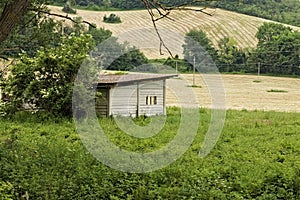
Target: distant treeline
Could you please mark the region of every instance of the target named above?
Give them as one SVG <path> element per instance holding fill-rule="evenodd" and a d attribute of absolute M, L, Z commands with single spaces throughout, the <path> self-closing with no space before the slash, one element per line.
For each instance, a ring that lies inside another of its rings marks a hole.
<path fill-rule="evenodd" d="M 286 1 L 278 0 L 227 0 L 223 1 L 206 1 L 201 2 L 193 3 L 193 5 L 213 7 L 217 8 L 221 8 L 246 14 L 259 17 L 294 25 L 299 26 L 300 24 L 300 2 L 297 0 L 284 0 Z M 100 9 L 106 8 L 129 9 L 140 9 L 145 7 L 141 0 L 72 0 L 68 1 L 74 5 L 88 8 L 92 9 L 97 10 L 97 6 Z M 191 0 L 159 0 L 163 3 L 168 6 L 182 5 L 193 1 Z M 66 0 L 51 0 L 50 3 L 55 4 L 62 5 L 66 3 Z"/>
<path fill-rule="evenodd" d="M 259 29 L 256 35 L 258 42 L 257 46 L 254 48 L 240 49 L 237 46 L 237 42 L 232 38 L 226 37 L 219 40 L 218 47 L 214 47 L 204 31 L 194 29 L 187 33 L 185 38 L 184 49 L 184 61 L 177 58 L 164 60 L 155 60 L 157 61 L 177 69 L 182 72 L 193 71 L 193 63 L 199 72 L 211 72 L 216 70 L 220 72 L 239 73 L 257 73 L 273 75 L 279 75 L 300 76 L 300 59 L 299 55 L 300 49 L 300 32 L 292 30 L 291 28 L 280 24 L 272 23 L 264 23 Z"/>

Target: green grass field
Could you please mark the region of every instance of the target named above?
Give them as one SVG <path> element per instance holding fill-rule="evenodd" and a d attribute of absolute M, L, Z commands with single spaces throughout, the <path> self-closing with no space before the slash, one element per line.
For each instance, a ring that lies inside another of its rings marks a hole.
<path fill-rule="evenodd" d="M 72 120 L 48 118 L 46 115 L 34 116 L 27 114 L 19 114 L 11 119 L 1 119 L 0 124 L 0 199 L 54 199 L 271 199 L 300 199 L 300 144 L 300 113 L 288 113 L 253 111 L 228 111 L 224 128 L 220 139 L 215 147 L 207 157 L 200 159 L 198 154 L 210 121 L 210 110 L 200 109 L 200 120 L 198 133 L 193 143 L 189 149 L 182 157 L 166 168 L 145 174 L 133 174 L 121 172 L 110 168 L 99 162 L 85 149 L 76 131 Z M 178 108 L 169 108 L 167 122 L 161 132 L 152 138 L 143 140 L 134 138 L 121 132 L 112 118 L 100 119 L 100 124 L 112 142 L 123 148 L 138 151 L 152 151 L 160 148 L 170 142 L 176 133 L 180 119 L 180 112 Z M 134 121 L 137 125 L 146 126 L 153 118 L 141 118 Z"/>

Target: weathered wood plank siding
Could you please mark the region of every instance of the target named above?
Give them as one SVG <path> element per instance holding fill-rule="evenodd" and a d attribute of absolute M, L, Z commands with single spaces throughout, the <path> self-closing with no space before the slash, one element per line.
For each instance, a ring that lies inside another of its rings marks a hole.
<path fill-rule="evenodd" d="M 135 117 L 143 115 L 149 116 L 160 115 L 165 115 L 165 79 L 162 80 L 152 80 L 125 82 L 108 86 L 98 87 L 98 91 L 102 93 L 101 97 L 98 97 L 95 102 L 96 107 L 96 111 L 99 116 L 128 116 Z"/>
<path fill-rule="evenodd" d="M 117 116 L 129 116 L 136 117 L 137 109 L 137 86 L 138 85 L 134 84 L 133 85 L 123 86 L 115 86 L 117 87 L 111 89 L 111 94 L 110 99 L 111 97 L 111 102 L 110 115 Z"/>
<path fill-rule="evenodd" d="M 136 117 L 138 113 L 139 117 L 140 115 L 152 116 L 157 115 L 164 114 L 164 94 L 163 90 L 164 86 L 164 81 L 150 81 L 123 86 L 117 86 L 111 89 L 110 94 L 110 111 L 109 115 L 118 116 L 127 116 Z M 156 103 L 158 104 L 152 105 L 147 105 L 146 99 L 148 95 L 148 97 L 156 97 Z"/>
<path fill-rule="evenodd" d="M 139 114 L 142 115 L 150 116 L 164 114 L 164 106 L 163 108 L 164 101 L 163 96 L 164 98 L 163 90 L 164 84 L 162 80 L 160 81 L 151 81 L 140 84 L 140 109 Z M 156 99 L 156 103 L 158 104 L 152 105 L 147 105 L 146 99 L 148 95 L 149 98 L 150 96 L 154 97 L 155 95 Z"/>
<path fill-rule="evenodd" d="M 108 117 L 109 115 L 109 88 L 100 88 L 96 90 L 99 92 L 101 92 L 101 96 L 96 98 L 95 105 L 96 112 L 98 116 L 103 117 Z"/>

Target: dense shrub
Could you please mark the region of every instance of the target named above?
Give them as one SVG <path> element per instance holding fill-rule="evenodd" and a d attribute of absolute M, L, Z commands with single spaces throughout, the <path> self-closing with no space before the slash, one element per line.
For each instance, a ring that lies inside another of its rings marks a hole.
<path fill-rule="evenodd" d="M 42 49 L 38 51 L 36 56 L 32 58 L 25 53 L 21 57 L 20 62 L 10 68 L 10 76 L 3 82 L 4 88 L 4 92 L 9 95 L 9 100 L 4 107 L 12 109 L 8 112 L 12 113 L 21 108 L 26 108 L 44 110 L 53 114 L 68 116 L 72 114 L 72 108 L 71 103 L 73 87 L 73 83 L 76 77 L 78 69 L 86 58 L 87 52 L 93 47 L 93 41 L 91 35 L 82 35 L 78 37 L 73 35 L 65 39 L 63 43 L 58 44 L 57 48 Z"/>
<path fill-rule="evenodd" d="M 0 199 L 3 200 L 13 200 L 14 195 L 14 191 L 13 188 L 14 188 L 12 184 L 8 182 L 1 181 L 1 178 L 0 180 Z"/>
<path fill-rule="evenodd" d="M 130 47 L 128 43 L 121 44 L 117 42 L 117 38 L 111 38 L 107 44 L 111 46 L 104 49 L 98 49 L 97 51 L 101 56 L 101 61 L 87 57 L 87 53 L 96 45 L 100 43 L 112 33 L 101 29 L 91 29 L 87 32 L 91 34 L 82 34 L 76 37 L 76 33 L 72 33 L 68 38 L 66 38 L 54 48 L 43 48 L 38 51 L 36 56 L 32 58 L 28 54 L 23 53 L 19 62 L 10 67 L 10 72 L 8 77 L 3 79 L 0 83 L 5 92 L 9 97 L 7 102 L 0 104 L 0 115 L 4 115 L 11 114 L 21 109 L 28 109 L 34 111 L 43 110 L 55 115 L 72 116 L 72 100 L 74 81 L 81 65 L 85 60 L 85 66 L 90 65 L 86 68 L 88 73 L 87 77 L 94 77 L 102 68 L 114 70 L 130 70 L 147 62 L 147 58 L 139 50 L 134 47 Z M 112 51 L 117 56 L 112 58 Z M 101 48 L 100 44 L 97 48 Z M 73 101 L 77 105 L 81 105 L 81 103 L 77 104 Z"/>
<path fill-rule="evenodd" d="M 107 18 L 106 14 L 103 18 L 103 22 L 110 23 L 121 23 L 121 21 L 120 17 L 113 13 L 111 13 Z"/>
<path fill-rule="evenodd" d="M 64 6 L 62 10 L 64 12 L 71 14 L 75 14 L 78 12 L 71 7 L 71 3 L 68 1 L 67 1 Z"/>

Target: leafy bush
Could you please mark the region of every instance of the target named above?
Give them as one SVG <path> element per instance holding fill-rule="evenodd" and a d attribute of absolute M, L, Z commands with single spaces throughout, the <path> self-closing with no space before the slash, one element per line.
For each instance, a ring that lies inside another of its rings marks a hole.
<path fill-rule="evenodd" d="M 1 181 L 1 178 L 0 180 L 0 199 L 3 200 L 12 200 L 14 196 L 14 192 L 13 188 L 14 188 L 12 184 L 8 182 Z"/>
<path fill-rule="evenodd" d="M 103 59 L 103 64 L 104 69 L 120 71 L 128 71 L 148 62 L 148 60 L 145 56 L 140 50 L 133 46 L 130 46 L 127 42 L 120 44 L 115 37 L 111 37 L 109 40 L 105 41 L 105 45 L 103 46 L 100 45 L 95 48 L 97 48 L 97 52 L 100 52 Z"/>
<path fill-rule="evenodd" d="M 108 70 L 129 71 L 134 69 L 142 65 L 147 63 L 148 61 L 144 54 L 134 47 L 130 47 L 130 51 L 122 55 L 117 59 L 107 68 Z M 127 46 L 126 48 L 128 48 Z"/>
<path fill-rule="evenodd" d="M 72 112 L 71 102 L 72 96 L 73 82 L 76 78 L 77 72 L 83 61 L 86 57 L 87 53 L 93 47 L 93 41 L 91 35 L 82 35 L 78 37 L 74 35 L 72 35 L 67 38 L 55 48 L 44 49 L 44 48 L 38 51 L 36 56 L 32 58 L 25 53 L 21 56 L 21 60 L 15 65 L 11 67 L 9 77 L 4 83 L 4 92 L 10 95 L 8 104 L 10 105 L 11 111 L 12 113 L 23 107 L 34 109 L 44 110 L 57 115 L 70 116 Z"/>
<path fill-rule="evenodd" d="M 75 14 L 78 12 L 71 7 L 71 3 L 68 1 L 67 1 L 64 6 L 62 10 L 64 12 L 71 14 Z"/>
<path fill-rule="evenodd" d="M 115 14 L 111 13 L 107 18 L 106 14 L 103 18 L 103 22 L 110 23 L 121 23 L 121 21 L 120 17 Z"/>
<path fill-rule="evenodd" d="M 55 115 L 72 116 L 72 100 L 74 81 L 77 75 L 78 70 L 84 60 L 86 65 L 90 65 L 87 73 L 91 73 L 93 78 L 99 69 L 104 67 L 113 70 L 130 70 L 142 64 L 147 63 L 147 58 L 137 49 L 128 45 L 128 43 L 121 44 L 117 42 L 117 38 L 111 38 L 109 42 L 110 47 L 107 49 L 97 50 L 102 60 L 87 58 L 87 54 L 94 46 L 99 44 L 104 40 L 111 36 L 111 32 L 103 29 L 96 29 L 90 27 L 86 34 L 81 34 L 80 26 L 73 28 L 70 36 L 62 40 L 56 47 L 46 48 L 41 48 L 34 57 L 30 57 L 27 53 L 23 52 L 19 62 L 9 68 L 9 76 L 2 81 L 0 85 L 4 90 L 5 94 L 9 95 L 8 102 L 1 103 L 0 114 L 3 116 L 13 113 L 21 109 L 27 109 L 35 111 L 39 111 L 43 110 Z M 121 56 L 113 59 L 111 65 L 107 66 L 102 66 L 106 62 L 101 62 L 106 59 L 112 59 L 111 52 Z M 100 49 L 100 45 L 96 47 Z M 79 103 L 76 105 L 83 105 Z M 83 88 L 88 86 L 82 86 Z"/>

